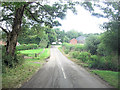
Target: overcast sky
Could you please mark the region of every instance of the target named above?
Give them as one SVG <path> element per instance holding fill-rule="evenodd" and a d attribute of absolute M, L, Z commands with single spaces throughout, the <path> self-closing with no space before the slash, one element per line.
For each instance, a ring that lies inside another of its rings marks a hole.
<path fill-rule="evenodd" d="M 100 18 L 94 17 L 96 16 L 90 16 L 92 15 L 88 12 L 90 11 L 85 10 L 83 7 L 79 6 L 77 6 L 77 8 L 78 14 L 76 15 L 73 14 L 72 11 L 68 10 L 66 18 L 63 20 L 59 20 L 62 25 L 63 26 L 59 27 L 61 29 L 67 31 L 71 30 L 75 30 L 79 32 L 88 33 L 100 33 L 104 31 L 100 29 L 99 26 L 101 24 L 104 22 L 108 21 L 108 19 Z"/>

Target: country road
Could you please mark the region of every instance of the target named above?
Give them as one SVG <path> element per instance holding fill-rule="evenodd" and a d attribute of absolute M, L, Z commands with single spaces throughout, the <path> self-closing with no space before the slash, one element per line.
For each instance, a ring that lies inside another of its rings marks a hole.
<path fill-rule="evenodd" d="M 51 47 L 51 56 L 48 62 L 27 82 L 23 84 L 21 88 L 108 88 L 112 87 L 108 85 L 103 81 L 99 79 L 100 78 L 94 76 L 91 74 L 86 70 L 80 66 L 76 65 L 75 63 L 71 61 L 67 58 L 59 51 L 57 47 L 53 47 L 52 49 Z"/>

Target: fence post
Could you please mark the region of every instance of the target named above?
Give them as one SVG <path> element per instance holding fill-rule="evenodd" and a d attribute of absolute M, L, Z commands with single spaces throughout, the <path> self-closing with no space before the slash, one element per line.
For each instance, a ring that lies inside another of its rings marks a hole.
<path fill-rule="evenodd" d="M 35 57 L 37 57 L 37 53 L 35 53 Z"/>

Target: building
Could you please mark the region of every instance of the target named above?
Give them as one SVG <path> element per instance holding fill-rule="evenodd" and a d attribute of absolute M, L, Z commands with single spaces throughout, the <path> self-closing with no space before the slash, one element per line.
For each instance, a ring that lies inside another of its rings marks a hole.
<path fill-rule="evenodd" d="M 6 45 L 6 42 L 5 42 L 1 40 L 0 43 L 0 45 Z"/>
<path fill-rule="evenodd" d="M 6 45 L 6 42 L 1 40 L 0 43 L 0 45 Z M 21 44 L 17 42 L 17 46 L 19 46 Z"/>
<path fill-rule="evenodd" d="M 84 44 L 85 42 L 86 37 L 82 36 L 80 36 L 76 38 L 77 42 L 77 43 Z"/>
<path fill-rule="evenodd" d="M 70 44 L 74 44 L 73 45 L 77 44 L 77 41 L 74 37 L 71 41 L 70 39 Z"/>

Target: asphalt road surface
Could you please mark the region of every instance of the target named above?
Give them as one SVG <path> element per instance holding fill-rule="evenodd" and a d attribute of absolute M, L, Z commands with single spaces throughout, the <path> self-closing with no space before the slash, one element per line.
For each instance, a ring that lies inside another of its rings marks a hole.
<path fill-rule="evenodd" d="M 103 81 L 97 77 L 96 77 L 91 74 L 86 70 L 80 66 L 76 65 L 75 63 L 71 61 L 67 58 L 59 51 L 57 47 L 53 47 L 52 49 L 51 47 L 51 56 L 48 62 L 27 82 L 23 84 L 21 88 L 110 88 L 112 87 L 108 85 Z"/>

